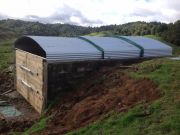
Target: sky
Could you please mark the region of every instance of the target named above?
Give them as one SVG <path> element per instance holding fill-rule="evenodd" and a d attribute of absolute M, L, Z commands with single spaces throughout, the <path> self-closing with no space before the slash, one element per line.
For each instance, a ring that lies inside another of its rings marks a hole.
<path fill-rule="evenodd" d="M 180 0 L 0 0 L 0 20 L 9 18 L 14 19 L 18 19 L 30 21 L 38 21 L 44 23 L 65 23 L 84 26 L 98 26 L 114 24 L 122 24 L 130 22 L 139 21 L 144 21 L 148 22 L 155 21 L 167 23 L 174 22 L 180 19 Z"/>

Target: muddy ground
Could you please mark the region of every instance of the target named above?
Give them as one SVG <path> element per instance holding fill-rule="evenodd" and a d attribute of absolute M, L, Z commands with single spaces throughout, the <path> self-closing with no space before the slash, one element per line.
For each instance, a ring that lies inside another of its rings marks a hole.
<path fill-rule="evenodd" d="M 111 68 L 104 67 L 99 71 L 92 73 L 86 78 L 84 80 L 80 85 L 75 88 L 71 90 L 66 91 L 62 91 L 58 96 L 59 99 L 56 102 L 46 115 L 51 115 L 52 117 L 48 122 L 46 129 L 45 129 L 39 133 L 34 133 L 37 134 L 47 135 L 63 134 L 73 130 L 84 126 L 97 120 L 102 116 L 108 112 L 113 110 L 117 112 L 122 112 L 126 111 L 133 106 L 140 103 L 147 104 L 152 101 L 160 97 L 160 93 L 156 85 L 151 81 L 147 79 L 139 80 L 140 81 L 134 80 L 127 76 L 125 72 L 121 69 L 119 65 L 117 65 Z M 19 118 L 15 118 L 7 120 L 3 120 L 6 122 L 1 124 L 0 133 L 4 132 L 6 134 L 12 131 L 22 131 L 26 128 L 29 127 L 38 120 L 39 116 L 23 98 L 19 95 L 14 99 L 8 98 L 9 101 L 14 105 L 21 111 L 24 112 L 24 116 L 20 116 Z M 6 83 L 14 83 L 9 81 L 2 81 L 4 79 L 0 79 L 0 92 L 10 89 L 3 86 Z M 4 78 L 4 75 L 1 75 L 0 78 Z M 6 80 L 7 75 L 5 75 L 5 80 Z"/>
<path fill-rule="evenodd" d="M 14 131 L 19 132 L 24 131 L 24 129 L 31 127 L 39 118 L 40 117 L 38 113 L 25 101 L 23 97 L 16 92 L 14 88 L 14 82 L 13 75 L 8 73 L 1 73 L 0 75 L 0 100 L 6 101 L 9 104 L 13 106 L 19 111 L 23 114 L 22 115 L 15 117 L 4 117 L 1 113 L 0 122 L 0 134 L 6 135 Z M 4 95 L 1 95 L 2 94 L 7 91 L 9 91 L 11 90 L 13 91 L 9 93 Z"/>

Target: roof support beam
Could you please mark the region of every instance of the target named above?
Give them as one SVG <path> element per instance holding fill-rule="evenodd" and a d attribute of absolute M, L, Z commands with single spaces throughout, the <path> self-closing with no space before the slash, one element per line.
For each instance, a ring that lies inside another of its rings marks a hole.
<path fill-rule="evenodd" d="M 140 57 L 143 57 L 144 55 L 144 48 L 140 45 L 133 41 L 127 38 L 121 36 L 117 36 L 116 35 L 112 36 L 112 37 L 120 39 L 125 41 L 131 44 L 132 45 L 133 45 L 140 49 Z"/>
<path fill-rule="evenodd" d="M 81 36 L 78 36 L 80 37 L 76 37 L 87 42 L 94 46 L 94 47 L 102 53 L 102 59 L 104 59 L 104 49 L 99 46 L 93 42 L 86 38 Z"/>

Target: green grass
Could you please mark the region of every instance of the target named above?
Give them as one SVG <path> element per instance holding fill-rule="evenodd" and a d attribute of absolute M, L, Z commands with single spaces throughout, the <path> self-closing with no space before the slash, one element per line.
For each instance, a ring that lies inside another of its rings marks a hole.
<path fill-rule="evenodd" d="M 144 135 L 179 135 L 180 133 L 180 69 L 180 61 L 176 61 L 165 59 L 158 59 L 156 60 L 152 60 L 144 62 L 140 64 L 134 65 L 138 70 L 137 72 L 127 72 L 132 78 L 137 79 L 148 78 L 158 85 L 160 90 L 161 90 L 162 96 L 161 98 L 155 101 L 149 105 L 148 109 L 151 114 L 145 117 L 137 117 L 144 109 L 143 105 L 138 105 L 133 108 L 126 113 L 119 113 L 121 114 L 113 113 L 109 114 L 107 117 L 85 127 L 73 132 L 67 134 L 70 135 L 92 135 L 90 134 L 99 135 Z"/>
<path fill-rule="evenodd" d="M 46 127 L 48 118 L 46 117 L 47 118 L 44 117 L 42 118 L 30 128 L 23 133 L 20 134 L 23 135 L 28 135 L 39 132 L 45 128 Z"/>
<path fill-rule="evenodd" d="M 164 40 L 160 37 L 153 35 L 147 35 L 143 36 L 146 37 L 151 38 L 157 40 L 162 41 Z"/>
<path fill-rule="evenodd" d="M 104 36 L 113 35 L 112 32 L 108 31 L 103 31 L 99 32 L 96 32 L 88 34 L 87 36 Z"/>
<path fill-rule="evenodd" d="M 175 45 L 173 44 L 169 44 L 172 46 L 173 50 L 173 54 L 176 56 L 180 56 L 180 46 Z"/>
<path fill-rule="evenodd" d="M 13 46 L 12 47 L 14 40 L 10 40 L 8 41 L 0 42 L 0 72 L 4 71 L 12 62 L 13 64 L 14 59 Z"/>
<path fill-rule="evenodd" d="M 47 119 L 48 121 L 49 117 L 44 118 L 46 117 L 41 117 L 39 121 L 35 123 L 32 127 L 28 129 L 24 132 L 23 133 L 21 132 L 14 132 L 10 134 L 15 135 L 30 135 L 34 133 L 38 133 L 39 132 L 45 128 L 47 124 Z"/>

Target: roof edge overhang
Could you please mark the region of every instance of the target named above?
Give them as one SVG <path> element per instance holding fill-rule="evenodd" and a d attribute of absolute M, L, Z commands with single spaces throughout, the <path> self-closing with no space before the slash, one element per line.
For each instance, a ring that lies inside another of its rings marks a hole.
<path fill-rule="evenodd" d="M 44 49 L 32 38 L 30 37 L 32 36 L 23 36 L 19 38 L 15 41 L 14 45 L 15 49 L 18 49 L 29 52 L 30 53 L 35 54 L 42 57 L 46 58 L 46 53 Z"/>

